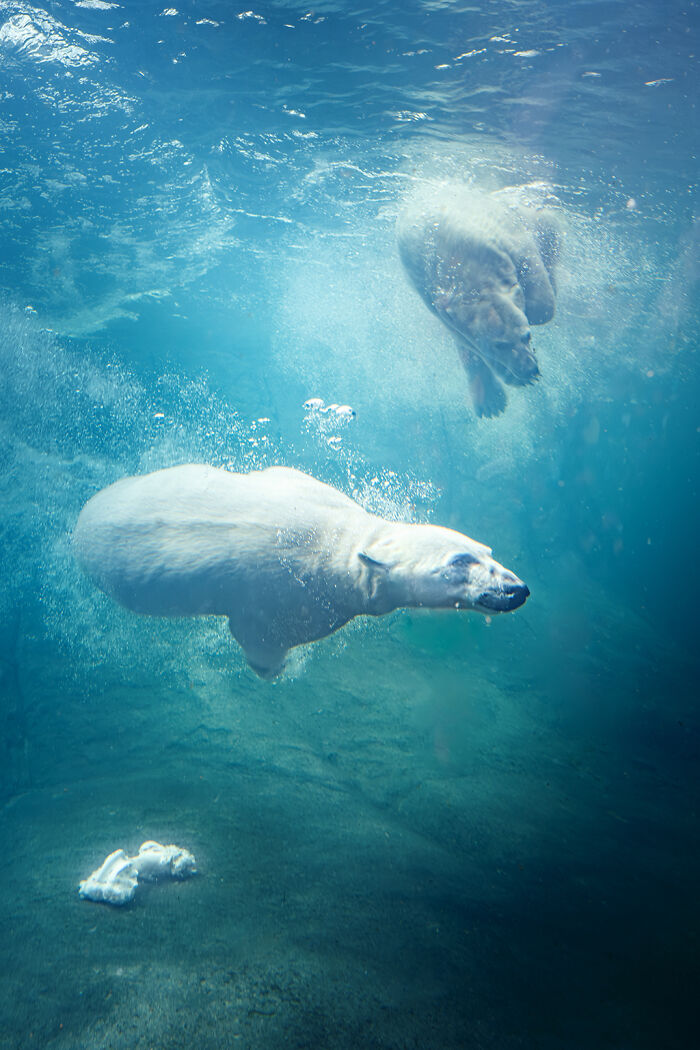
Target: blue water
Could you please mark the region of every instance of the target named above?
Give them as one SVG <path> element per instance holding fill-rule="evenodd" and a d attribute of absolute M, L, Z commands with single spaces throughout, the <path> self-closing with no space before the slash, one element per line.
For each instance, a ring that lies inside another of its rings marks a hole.
<path fill-rule="evenodd" d="M 215 0 L 170 7 L 85 0 L 32 4 L 0 0 L 0 462 L 1 466 L 0 717 L 0 1048 L 405 1048 L 683 1050 L 697 1045 L 698 909 L 698 457 L 700 243 L 697 194 L 699 9 L 697 3 L 522 2 L 264 3 L 244 11 Z M 192 460 L 243 471 L 281 463 L 306 470 L 388 517 L 447 525 L 476 537 L 528 583 L 532 597 L 517 613 L 489 621 L 464 614 L 402 612 L 352 625 L 298 654 L 275 684 L 255 678 L 221 619 L 143 620 L 114 605 L 82 576 L 70 554 L 70 532 L 86 499 L 117 478 Z M 478 421 L 450 338 L 409 285 L 395 250 L 395 217 L 414 190 L 447 180 L 489 191 L 512 186 L 554 208 L 563 229 L 555 320 L 535 331 L 540 383 L 510 391 L 504 415 Z M 181 844 L 197 854 L 200 877 L 151 888 L 123 911 L 79 901 L 76 885 L 115 848 L 136 849 L 146 838 Z M 357 418 L 343 425 L 303 410 L 307 397 L 352 405 Z"/>

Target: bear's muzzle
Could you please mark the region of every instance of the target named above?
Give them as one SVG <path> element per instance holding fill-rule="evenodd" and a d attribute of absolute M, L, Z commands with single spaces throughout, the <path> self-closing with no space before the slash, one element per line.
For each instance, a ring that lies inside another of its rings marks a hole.
<path fill-rule="evenodd" d="M 522 606 L 530 595 L 529 588 L 521 581 L 511 583 L 506 583 L 497 590 L 483 593 L 478 600 L 477 605 L 496 612 L 510 612 Z"/>

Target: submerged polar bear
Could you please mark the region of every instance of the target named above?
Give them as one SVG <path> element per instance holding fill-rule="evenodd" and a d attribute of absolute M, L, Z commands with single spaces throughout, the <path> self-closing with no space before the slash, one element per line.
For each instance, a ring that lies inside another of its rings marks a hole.
<path fill-rule="evenodd" d="M 73 543 L 78 562 L 96 585 L 127 608 L 140 613 L 164 616 L 219 614 L 228 616 L 231 633 L 243 648 L 250 666 L 263 677 L 272 677 L 282 669 L 288 649 L 327 636 L 359 614 L 381 615 L 401 607 L 474 609 L 488 614 L 518 609 L 530 594 L 521 579 L 492 559 L 490 549 L 453 530 L 430 525 L 393 523 L 373 515 L 332 487 L 294 469 L 275 467 L 243 475 L 204 465 L 184 465 L 121 480 L 96 494 L 83 508 L 74 530 Z"/>
<path fill-rule="evenodd" d="M 527 385 L 538 378 L 539 372 L 531 341 L 530 325 L 544 324 L 553 317 L 555 305 L 554 267 L 558 252 L 558 227 L 552 211 L 508 202 L 496 195 L 485 195 L 459 187 L 444 187 L 426 192 L 408 205 L 398 219 L 397 236 L 400 257 L 413 284 L 427 305 L 452 332 L 467 374 L 475 409 L 479 416 L 491 417 L 504 411 L 507 397 L 500 381 L 513 385 Z"/>

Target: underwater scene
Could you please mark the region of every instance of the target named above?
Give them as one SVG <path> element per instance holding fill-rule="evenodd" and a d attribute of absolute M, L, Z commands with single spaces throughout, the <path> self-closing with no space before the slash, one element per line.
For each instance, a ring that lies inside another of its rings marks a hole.
<path fill-rule="evenodd" d="M 699 640 L 700 266 L 698 69 L 700 13 L 696 0 L 403 0 L 265 0 L 249 10 L 222 1 L 0 0 L 0 559 L 0 1050 L 688 1050 L 698 1045 L 700 662 Z"/>

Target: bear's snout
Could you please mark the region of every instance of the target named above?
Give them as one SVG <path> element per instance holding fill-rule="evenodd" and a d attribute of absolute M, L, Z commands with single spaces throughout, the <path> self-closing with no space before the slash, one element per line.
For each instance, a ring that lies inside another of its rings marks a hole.
<path fill-rule="evenodd" d="M 502 354 L 493 362 L 503 381 L 510 385 L 518 386 L 527 385 L 537 380 L 540 375 L 538 364 L 534 353 L 529 344 L 529 337 L 527 341 L 523 340 L 520 345 L 513 347 L 507 355 Z"/>
<path fill-rule="evenodd" d="M 524 604 L 530 594 L 529 588 L 521 580 L 514 583 L 506 583 L 496 590 L 484 593 L 479 597 L 478 605 L 492 611 L 499 612 L 508 612 L 513 611 Z"/>
<path fill-rule="evenodd" d="M 538 364 L 533 352 L 528 350 L 516 356 L 516 368 L 515 372 L 521 385 L 526 385 L 535 381 L 539 378 L 540 374 Z"/>

